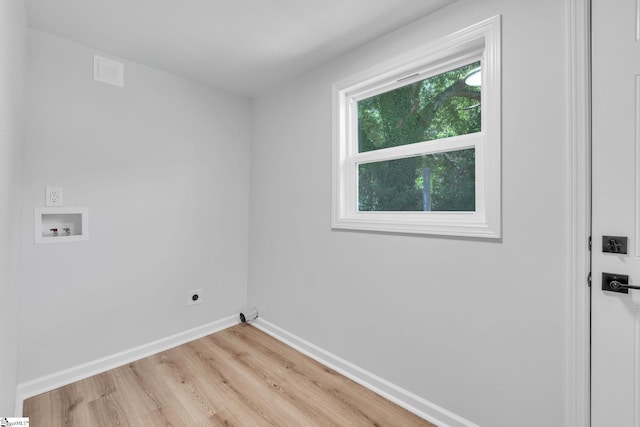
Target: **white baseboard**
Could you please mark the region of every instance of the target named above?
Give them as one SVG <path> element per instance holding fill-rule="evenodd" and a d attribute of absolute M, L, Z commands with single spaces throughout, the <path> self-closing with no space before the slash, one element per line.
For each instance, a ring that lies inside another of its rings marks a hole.
<path fill-rule="evenodd" d="M 251 321 L 252 325 L 304 354 L 391 401 L 428 421 L 433 423 L 440 427 L 479 427 L 479 426 L 419 396 L 385 380 L 347 361 L 308 342 L 261 318 Z"/>
<path fill-rule="evenodd" d="M 417 415 L 441 427 L 478 427 L 477 425 L 455 414 L 365 370 L 292 334 L 262 318 L 258 318 L 251 324 L 259 329 L 297 350 Z M 239 323 L 238 317 L 234 315 L 217 321 L 109 356 L 23 383 L 18 384 L 15 416 L 22 416 L 23 401 L 28 398 L 63 386 L 169 349 L 230 327 Z"/>
<path fill-rule="evenodd" d="M 28 398 L 86 378 L 169 349 L 230 327 L 239 323 L 239 317 L 234 315 L 149 343 L 109 356 L 104 357 L 81 365 L 26 382 L 18 384 L 16 403 L 16 416 L 22 416 L 23 401 Z"/>

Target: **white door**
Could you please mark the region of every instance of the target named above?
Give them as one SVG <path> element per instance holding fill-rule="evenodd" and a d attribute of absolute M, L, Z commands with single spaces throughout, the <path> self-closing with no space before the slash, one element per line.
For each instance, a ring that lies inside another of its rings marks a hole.
<path fill-rule="evenodd" d="M 639 26 L 640 0 L 592 0 L 592 83 L 593 144 L 592 229 L 592 376 L 591 405 L 592 427 L 640 427 L 640 290 L 626 289 L 624 285 L 626 275 L 630 286 L 640 286 L 640 49 L 640 30 Z M 602 290 L 603 284 L 611 284 L 612 290 Z M 628 237 L 627 251 L 622 237 Z M 603 273 L 615 275 L 603 279 Z"/>

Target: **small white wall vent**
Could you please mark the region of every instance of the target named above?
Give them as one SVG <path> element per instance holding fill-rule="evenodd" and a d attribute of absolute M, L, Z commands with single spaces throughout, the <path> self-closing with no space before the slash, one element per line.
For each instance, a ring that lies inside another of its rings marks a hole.
<path fill-rule="evenodd" d="M 94 80 L 117 86 L 122 87 L 124 86 L 124 64 L 120 62 L 109 59 L 96 55 L 94 55 Z"/>

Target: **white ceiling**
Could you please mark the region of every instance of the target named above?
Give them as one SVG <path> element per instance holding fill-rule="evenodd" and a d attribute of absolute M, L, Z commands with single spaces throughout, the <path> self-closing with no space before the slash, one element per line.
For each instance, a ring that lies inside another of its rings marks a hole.
<path fill-rule="evenodd" d="M 66 38 L 112 55 L 135 61 L 244 96 L 255 96 L 270 87 L 313 68 L 356 47 L 427 15 L 456 0 L 130 0 L 25 0 L 28 23 L 30 27 Z"/>

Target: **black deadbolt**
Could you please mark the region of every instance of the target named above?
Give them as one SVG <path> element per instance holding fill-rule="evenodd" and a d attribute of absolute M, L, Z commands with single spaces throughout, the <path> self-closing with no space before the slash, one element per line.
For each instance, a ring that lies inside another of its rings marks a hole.
<path fill-rule="evenodd" d="M 602 243 L 602 251 L 606 253 L 623 254 L 627 254 L 628 240 L 626 236 L 603 236 Z"/>

